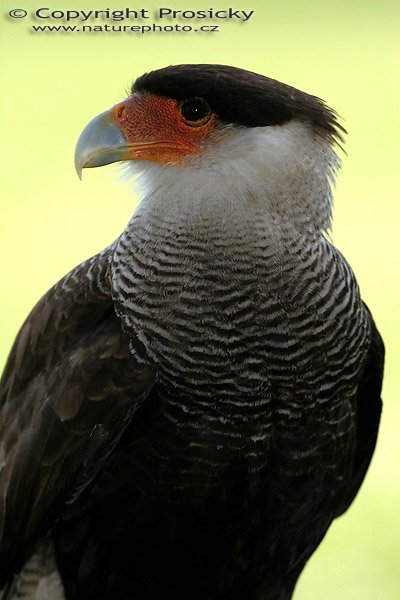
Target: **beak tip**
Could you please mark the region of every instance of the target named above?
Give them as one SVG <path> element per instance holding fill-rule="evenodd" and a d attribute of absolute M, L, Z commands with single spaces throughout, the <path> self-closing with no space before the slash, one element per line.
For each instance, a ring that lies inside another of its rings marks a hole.
<path fill-rule="evenodd" d="M 75 165 L 76 171 L 77 174 L 80 181 L 82 181 L 82 169 L 81 165 Z"/>

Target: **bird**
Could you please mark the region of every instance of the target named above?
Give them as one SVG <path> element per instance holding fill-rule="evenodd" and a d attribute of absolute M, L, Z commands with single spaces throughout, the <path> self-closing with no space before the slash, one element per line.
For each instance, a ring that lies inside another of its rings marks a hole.
<path fill-rule="evenodd" d="M 381 411 L 384 346 L 369 309 L 363 302 L 354 273 L 330 238 L 334 180 L 341 163 L 337 155 L 346 133 L 337 115 L 323 100 L 263 75 L 232 66 L 212 64 L 182 64 L 147 72 L 135 80 L 129 97 L 89 122 L 76 145 L 75 162 L 79 176 L 84 169 L 120 162 L 141 200 L 123 232 L 112 244 L 71 271 L 44 295 L 25 321 L 13 345 L 1 382 L 0 419 L 0 584 L 4 599 L 76 600 L 290 600 L 301 572 L 335 519 L 347 510 L 360 488 L 375 449 Z"/>

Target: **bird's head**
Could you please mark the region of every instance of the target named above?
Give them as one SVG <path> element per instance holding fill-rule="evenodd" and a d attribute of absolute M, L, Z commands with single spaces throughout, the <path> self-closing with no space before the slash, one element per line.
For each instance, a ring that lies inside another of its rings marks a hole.
<path fill-rule="evenodd" d="M 138 78 L 133 85 L 131 95 L 125 100 L 93 119 L 82 132 L 77 145 L 75 157 L 76 166 L 79 176 L 83 168 L 96 167 L 118 161 L 128 161 L 135 171 L 146 171 L 156 166 L 173 172 L 173 176 L 201 170 L 207 179 L 217 176 L 247 186 L 250 180 L 276 196 L 282 196 L 282 191 L 293 185 L 297 190 L 305 186 L 308 190 L 313 177 L 317 187 L 321 187 L 321 178 L 328 181 L 337 165 L 336 157 L 332 149 L 344 130 L 337 122 L 335 113 L 319 99 L 289 86 L 255 73 L 228 66 L 204 64 L 172 66 L 148 73 Z"/>

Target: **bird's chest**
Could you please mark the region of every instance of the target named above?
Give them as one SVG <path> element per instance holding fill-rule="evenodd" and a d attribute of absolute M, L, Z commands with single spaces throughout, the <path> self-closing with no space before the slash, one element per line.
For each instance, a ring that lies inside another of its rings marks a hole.
<path fill-rule="evenodd" d="M 338 270 L 337 261 L 328 253 L 321 253 L 319 246 L 300 239 L 285 244 L 267 234 L 264 227 L 247 229 L 239 226 L 228 234 L 223 227 L 209 231 L 211 227 L 156 230 L 139 221 L 125 233 L 115 253 L 113 267 L 113 292 L 115 304 L 125 330 L 131 336 L 133 349 L 136 341 L 156 368 L 160 379 L 167 387 L 203 397 L 265 397 L 266 389 L 277 385 L 301 392 L 301 388 L 315 387 L 314 377 L 320 377 L 326 369 L 333 351 L 346 355 L 348 334 L 356 328 L 361 342 L 365 332 L 354 305 L 355 296 L 350 277 Z M 340 294 L 341 303 L 337 310 L 332 301 L 336 293 Z"/>
<path fill-rule="evenodd" d="M 358 291 L 352 273 L 328 245 L 319 238 L 300 234 L 294 229 L 272 228 L 256 215 L 251 215 L 251 220 L 242 224 L 236 218 L 216 226 L 198 217 L 193 226 L 169 224 L 164 229 L 158 221 L 157 226 L 149 219 L 138 218 L 126 232 L 115 253 L 113 268 L 114 299 L 125 330 L 144 348 L 147 358 L 155 365 L 161 381 L 172 388 L 196 397 L 226 398 L 231 396 L 264 398 L 268 392 L 282 395 L 296 393 L 326 394 L 326 377 L 341 379 L 341 371 L 351 363 L 355 378 L 362 361 L 357 349 L 363 346 L 366 334 Z"/>
<path fill-rule="evenodd" d="M 156 365 L 160 378 L 176 387 L 183 386 L 215 396 L 218 389 L 228 393 L 231 386 L 243 386 L 243 394 L 253 392 L 262 385 L 265 378 L 265 356 L 268 351 L 268 331 L 273 327 L 275 336 L 284 335 L 287 316 L 277 293 L 268 286 L 267 270 L 276 268 L 272 259 L 265 261 L 265 250 L 251 253 L 228 241 L 194 238 L 184 235 L 164 238 L 162 243 L 148 238 L 145 243 L 137 231 L 126 241 L 130 251 L 128 256 L 125 246 L 115 258 L 113 285 L 117 308 L 126 331 L 144 347 L 147 357 Z"/>

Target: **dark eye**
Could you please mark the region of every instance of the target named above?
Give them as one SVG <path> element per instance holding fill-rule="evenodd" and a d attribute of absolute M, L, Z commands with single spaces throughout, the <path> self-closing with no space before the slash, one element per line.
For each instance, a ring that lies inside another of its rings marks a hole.
<path fill-rule="evenodd" d="M 194 126 L 200 126 L 204 124 L 208 121 L 211 116 L 211 109 L 206 101 L 201 98 L 196 97 L 185 100 L 180 103 L 180 111 L 184 121 L 189 125 Z"/>

